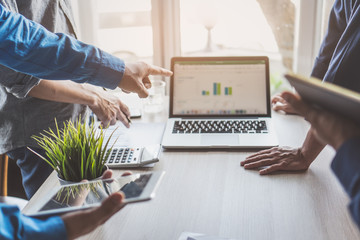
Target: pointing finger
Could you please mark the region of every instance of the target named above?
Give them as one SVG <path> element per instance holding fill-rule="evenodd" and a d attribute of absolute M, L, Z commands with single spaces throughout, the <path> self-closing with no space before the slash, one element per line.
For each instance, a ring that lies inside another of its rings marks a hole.
<path fill-rule="evenodd" d="M 149 65 L 149 75 L 157 75 L 168 76 L 168 77 L 172 75 L 173 73 L 170 71 L 160 67 Z"/>

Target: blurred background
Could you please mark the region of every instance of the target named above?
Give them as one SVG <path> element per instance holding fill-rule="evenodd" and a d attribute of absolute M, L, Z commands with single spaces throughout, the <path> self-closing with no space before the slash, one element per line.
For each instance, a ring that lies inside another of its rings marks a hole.
<path fill-rule="evenodd" d="M 168 68 L 170 67 L 170 59 L 174 56 L 224 56 L 265 55 L 270 57 L 270 70 L 272 90 L 273 94 L 287 88 L 281 75 L 289 70 L 305 75 L 309 75 L 315 58 L 318 52 L 322 38 L 326 32 L 328 15 L 334 0 L 130 0 L 71 0 L 81 40 L 95 45 L 127 61 L 136 61 L 140 60 Z"/>

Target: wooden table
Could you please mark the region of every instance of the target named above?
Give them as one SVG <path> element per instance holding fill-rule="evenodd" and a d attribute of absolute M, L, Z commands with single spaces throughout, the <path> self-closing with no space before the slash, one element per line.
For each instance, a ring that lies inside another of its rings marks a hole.
<path fill-rule="evenodd" d="M 128 205 L 113 217 L 104 225 L 82 239 L 165 240 L 178 239 L 182 232 L 194 232 L 239 239 L 360 239 L 359 231 L 353 222 L 347 209 L 348 198 L 330 169 L 329 165 L 334 155 L 334 151 L 326 147 L 308 171 L 297 173 L 283 173 L 267 176 L 259 176 L 258 171 L 250 170 L 245 170 L 238 164 L 251 152 L 234 151 L 164 151 L 160 162 L 156 164 L 153 170 L 165 170 L 166 174 L 157 191 L 156 196 L 152 201 Z M 302 118 L 295 116 L 287 116 L 274 113 L 275 125 L 281 145 L 296 147 L 302 144 L 309 126 Z M 48 190 L 58 184 L 54 172 L 31 200 L 27 208 L 31 208 L 32 203 L 46 194 Z M 122 171 L 115 171 L 115 175 L 120 175 Z"/>

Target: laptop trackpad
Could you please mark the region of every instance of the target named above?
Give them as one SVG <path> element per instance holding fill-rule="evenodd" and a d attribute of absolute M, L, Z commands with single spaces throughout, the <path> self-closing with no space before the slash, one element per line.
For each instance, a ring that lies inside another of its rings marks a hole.
<path fill-rule="evenodd" d="M 239 142 L 239 137 L 238 135 L 220 134 L 203 134 L 205 135 L 201 135 L 201 144 L 203 145 L 214 146 L 233 145 L 237 145 Z"/>

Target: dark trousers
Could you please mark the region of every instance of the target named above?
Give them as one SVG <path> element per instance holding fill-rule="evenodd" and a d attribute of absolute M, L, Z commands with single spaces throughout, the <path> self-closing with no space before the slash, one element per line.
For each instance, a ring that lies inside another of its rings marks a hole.
<path fill-rule="evenodd" d="M 53 170 L 45 161 L 33 153 L 25 147 L 22 147 L 9 152 L 7 154 L 11 159 L 15 160 L 21 171 L 24 190 L 29 200 L 35 193 L 42 184 L 52 172 Z M 45 157 L 45 151 L 40 148 L 32 148 L 34 151 Z"/>

